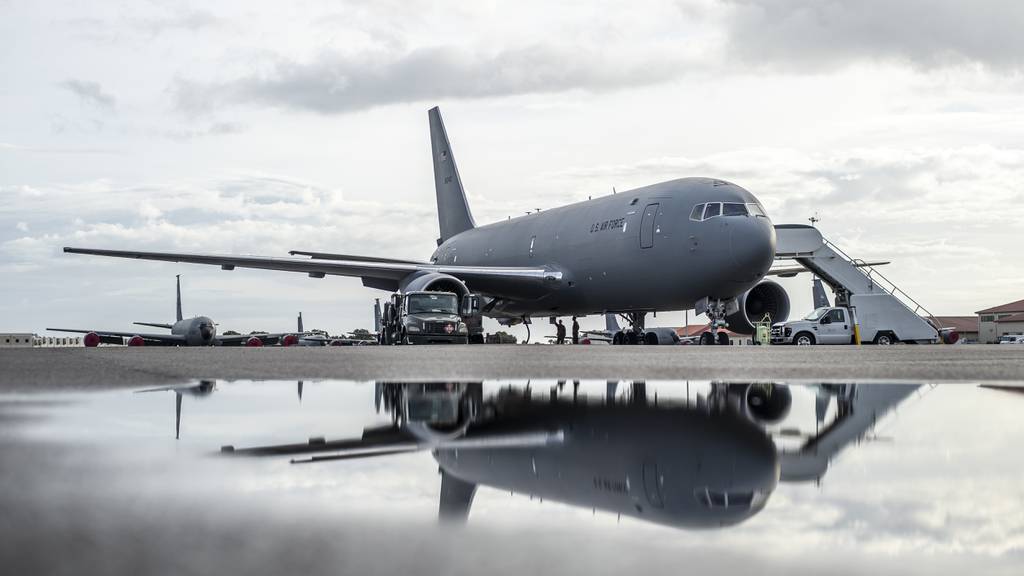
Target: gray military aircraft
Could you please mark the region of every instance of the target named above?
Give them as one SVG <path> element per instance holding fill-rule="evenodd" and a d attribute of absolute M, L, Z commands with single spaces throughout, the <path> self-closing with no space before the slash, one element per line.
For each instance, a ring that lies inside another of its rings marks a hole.
<path fill-rule="evenodd" d="M 176 322 L 170 323 L 135 322 L 136 325 L 169 329 L 171 334 L 158 333 L 124 332 L 58 328 L 45 328 L 50 331 L 78 333 L 85 334 L 83 342 L 86 347 L 95 347 L 102 343 L 133 346 L 245 346 L 253 347 L 268 344 L 295 345 L 301 334 L 289 333 L 282 333 L 247 335 L 216 335 L 216 325 L 209 317 L 201 316 L 185 319 L 182 312 L 180 281 L 180 275 L 176 275 Z"/>
<path fill-rule="evenodd" d="M 796 438 L 785 428 L 770 432 L 788 417 L 793 402 L 789 385 L 766 383 L 712 383 L 709 392 L 685 403 L 649 399 L 644 382 L 632 382 L 626 398 L 617 399 L 613 380 L 603 401 L 572 395 L 571 399 L 552 396 L 537 401 L 527 389 L 503 388 L 496 397 L 484 399 L 481 383 L 376 383 L 375 403 L 392 413 L 393 425 L 365 429 L 361 438 L 330 440 L 315 437 L 308 442 L 243 448 L 224 446 L 221 452 L 234 456 L 293 456 L 292 463 L 314 463 L 384 456 L 429 450 L 439 465 L 441 477 L 439 516 L 442 520 L 466 521 L 478 486 L 486 486 L 679 528 L 716 528 L 739 524 L 762 511 L 779 482 L 819 482 L 840 452 L 864 439 L 878 421 L 915 392 L 919 386 L 902 384 L 824 384 L 817 387 L 816 411 L 820 426 L 805 438 Z M 825 412 L 834 403 L 835 419 L 824 424 Z M 778 443 L 795 440 L 798 445 L 783 450 Z"/>
<path fill-rule="evenodd" d="M 789 298 L 779 285 L 762 279 L 769 274 L 775 253 L 776 231 L 759 201 L 748 191 L 727 181 L 710 178 L 681 178 L 480 226 L 472 216 L 438 107 L 428 111 L 440 235 L 430 261 L 408 260 L 295 250 L 289 253 L 298 258 L 151 252 L 65 247 L 67 253 L 217 265 L 228 271 L 237 267 L 301 272 L 315 278 L 333 275 L 360 277 L 365 286 L 390 291 L 438 290 L 454 292 L 464 297 L 472 292 L 483 295 L 481 313 L 507 325 L 528 322 L 535 316 L 583 316 L 611 312 L 625 314 L 632 328 L 629 343 L 644 341 L 644 318 L 648 312 L 693 309 L 710 317 L 709 331 L 702 336 L 702 343 L 728 342 L 728 336 L 717 329 L 728 324 L 733 331 L 753 330 L 749 319 L 771 314 L 773 322 L 786 320 Z"/>

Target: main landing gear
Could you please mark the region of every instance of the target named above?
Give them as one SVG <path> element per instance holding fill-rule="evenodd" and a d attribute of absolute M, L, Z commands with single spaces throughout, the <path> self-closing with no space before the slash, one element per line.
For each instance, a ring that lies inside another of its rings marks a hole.
<path fill-rule="evenodd" d="M 629 323 L 629 328 L 621 330 L 613 335 L 612 345 L 636 345 L 645 343 L 645 319 L 646 313 L 642 312 L 631 312 L 619 315 Z"/>
<path fill-rule="evenodd" d="M 725 318 L 726 316 L 726 303 L 721 300 L 712 300 L 708 299 L 707 308 L 704 313 L 709 317 L 709 330 L 700 334 L 699 345 L 730 345 L 730 340 L 728 334 L 720 330 L 726 326 Z"/>

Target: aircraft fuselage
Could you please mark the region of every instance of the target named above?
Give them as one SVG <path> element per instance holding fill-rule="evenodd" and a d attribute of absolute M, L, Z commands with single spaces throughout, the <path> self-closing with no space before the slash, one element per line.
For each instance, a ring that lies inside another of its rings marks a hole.
<path fill-rule="evenodd" d="M 434 263 L 471 266 L 543 267 L 563 273 L 558 285 L 544 286 L 532 282 L 510 287 L 508 280 L 480 280 L 468 285 L 471 291 L 504 295 L 491 310 L 493 316 L 551 315 L 584 315 L 611 311 L 622 312 L 690 309 L 702 297 L 729 299 L 751 289 L 766 275 L 774 258 L 775 232 L 769 217 L 751 215 L 721 216 L 703 220 L 690 219 L 694 206 L 707 202 L 760 204 L 746 189 L 723 181 L 687 177 L 473 228 L 451 237 L 437 248 L 431 259 Z"/>

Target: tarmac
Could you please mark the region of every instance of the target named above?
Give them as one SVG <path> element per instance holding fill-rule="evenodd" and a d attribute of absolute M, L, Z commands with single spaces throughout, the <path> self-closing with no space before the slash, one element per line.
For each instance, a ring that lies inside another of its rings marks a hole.
<path fill-rule="evenodd" d="M 1024 381 L 1024 346 L 992 345 L 901 345 L 889 347 L 765 347 L 745 346 L 719 347 L 676 346 L 650 347 L 494 345 L 472 346 L 279 348 L 45 348 L 0 350 L 0 391 L 116 388 L 192 381 L 198 379 L 246 380 L 327 379 L 352 380 L 452 380 L 553 378 L 558 379 L 744 380 L 915 381 L 933 382 L 952 381 Z"/>

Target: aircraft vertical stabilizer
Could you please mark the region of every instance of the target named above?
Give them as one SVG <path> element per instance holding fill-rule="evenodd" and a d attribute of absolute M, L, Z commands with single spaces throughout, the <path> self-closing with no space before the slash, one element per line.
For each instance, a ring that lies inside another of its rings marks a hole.
<path fill-rule="evenodd" d="M 618 332 L 620 329 L 615 314 L 609 313 L 605 313 L 606 327 L 606 331 L 613 333 Z"/>
<path fill-rule="evenodd" d="M 303 313 L 299 312 L 297 320 L 297 330 L 300 334 L 304 333 L 304 329 L 303 325 L 302 314 Z"/>
<path fill-rule="evenodd" d="M 826 307 L 831 307 L 827 295 L 820 278 L 815 277 L 812 282 L 813 299 L 815 308 Z"/>
<path fill-rule="evenodd" d="M 176 275 L 176 320 L 179 321 L 183 320 L 182 307 L 181 300 L 180 279 L 180 275 Z"/>
<path fill-rule="evenodd" d="M 439 244 L 460 233 L 476 227 L 468 204 L 438 106 L 428 111 L 430 128 L 436 196 L 440 233 Z"/>

